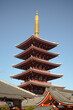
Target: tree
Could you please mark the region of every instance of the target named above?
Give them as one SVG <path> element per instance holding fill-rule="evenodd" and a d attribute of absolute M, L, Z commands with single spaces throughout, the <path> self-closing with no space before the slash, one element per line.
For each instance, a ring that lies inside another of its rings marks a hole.
<path fill-rule="evenodd" d="M 35 106 L 30 106 L 25 109 L 26 110 L 31 110 L 35 109 Z"/>
<path fill-rule="evenodd" d="M 0 110 L 10 110 L 10 109 L 6 103 L 5 105 L 1 105 L 0 108 Z"/>

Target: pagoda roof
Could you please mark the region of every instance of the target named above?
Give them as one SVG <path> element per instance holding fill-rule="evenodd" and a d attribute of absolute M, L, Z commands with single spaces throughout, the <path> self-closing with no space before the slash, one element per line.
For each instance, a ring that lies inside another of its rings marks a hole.
<path fill-rule="evenodd" d="M 45 66 L 47 70 L 49 70 L 60 66 L 62 64 L 58 63 L 50 63 L 49 61 L 38 58 L 35 57 L 31 57 L 27 59 L 27 60 L 20 63 L 12 66 L 13 67 L 20 69 L 26 70 L 31 67 L 36 65 L 36 64 Z"/>
<path fill-rule="evenodd" d="M 40 44 L 41 45 L 41 48 L 43 47 L 44 49 L 48 50 L 53 48 L 56 47 L 58 45 L 58 43 L 54 43 L 54 42 L 49 42 L 42 39 L 34 36 L 33 34 L 31 37 L 26 40 L 27 40 L 18 45 L 16 47 L 25 50 L 33 44 L 33 45 L 36 45 L 36 46 Z M 36 44 L 38 44 L 36 45 Z"/>
<path fill-rule="evenodd" d="M 33 68 L 31 69 L 30 69 L 19 74 L 11 76 L 9 77 L 21 80 L 25 80 L 25 79 L 27 75 L 31 75 L 31 73 L 33 73 L 36 74 L 34 73 L 38 74 L 42 74 L 43 76 L 47 76 L 48 80 L 56 79 L 62 77 L 64 75 L 58 74 L 51 74 L 50 71 L 41 70 Z"/>
<path fill-rule="evenodd" d="M 38 53 L 46 56 L 47 61 L 48 60 L 55 57 L 59 55 L 59 53 L 52 53 L 40 48 L 33 46 L 31 46 L 23 52 L 17 55 L 14 56 L 17 58 L 24 59 L 24 60 L 28 58 L 29 56 L 30 58 L 31 53 L 33 55 Z M 34 53 L 33 54 L 33 52 L 34 52 Z"/>
<path fill-rule="evenodd" d="M 61 88 L 65 88 L 65 86 L 60 86 L 52 85 L 51 83 L 43 81 L 33 80 L 29 80 L 29 81 L 22 83 L 20 84 L 22 85 L 17 86 L 23 88 L 29 85 L 33 85 L 43 87 L 52 87 Z"/>

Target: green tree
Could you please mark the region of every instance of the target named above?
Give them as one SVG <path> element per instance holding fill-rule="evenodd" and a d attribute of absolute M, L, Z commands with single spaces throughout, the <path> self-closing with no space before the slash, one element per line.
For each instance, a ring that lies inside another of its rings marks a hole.
<path fill-rule="evenodd" d="M 26 110 L 31 110 L 35 109 L 35 106 L 30 106 L 25 109 Z"/>
<path fill-rule="evenodd" d="M 10 109 L 6 103 L 5 105 L 1 105 L 0 108 L 0 110 L 10 110 Z"/>

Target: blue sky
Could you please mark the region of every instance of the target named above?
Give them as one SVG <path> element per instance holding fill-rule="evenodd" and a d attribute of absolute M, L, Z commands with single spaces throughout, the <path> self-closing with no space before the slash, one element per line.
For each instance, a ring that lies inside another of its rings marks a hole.
<path fill-rule="evenodd" d="M 24 41 L 28 38 L 33 34 L 34 34 L 34 30 L 35 14 L 37 9 L 39 13 L 40 30 L 40 32 L 39 36 L 43 39 L 53 42 L 55 42 L 59 43 L 59 46 L 49 51 L 53 52 L 57 52 L 60 53 L 60 56 L 50 60 L 50 62 L 57 63 L 62 63 L 62 66 L 59 67 L 51 70 L 51 73 L 62 74 L 64 74 L 63 78 L 58 79 L 51 81 L 54 85 L 59 85 L 66 86 L 66 89 L 70 89 L 73 90 L 73 0 L 0 0 L 0 79 L 6 81 L 15 85 L 19 85 L 21 81 L 13 79 L 12 79 L 8 76 L 12 75 L 17 74 L 22 72 L 22 70 L 12 68 L 12 64 L 16 64 L 21 62 L 24 61 L 13 57 L 13 55 L 22 52 L 22 50 L 15 48 L 15 45 L 19 44 Z"/>

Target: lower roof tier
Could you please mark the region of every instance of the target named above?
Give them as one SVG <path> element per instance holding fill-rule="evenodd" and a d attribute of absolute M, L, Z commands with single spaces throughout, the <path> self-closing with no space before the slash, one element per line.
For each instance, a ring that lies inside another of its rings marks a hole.
<path fill-rule="evenodd" d="M 31 69 L 30 69 L 19 74 L 11 76 L 9 77 L 21 80 L 26 80 L 27 78 L 30 79 L 28 78 L 32 79 L 45 80 L 47 81 L 59 78 L 63 76 L 64 75 L 58 74 L 51 74 L 50 71 L 41 70 L 33 68 Z"/>
<path fill-rule="evenodd" d="M 58 44 L 53 42 L 49 42 L 44 40 L 40 38 L 38 38 L 32 35 L 32 36 L 22 43 L 16 46 L 18 48 L 25 50 L 31 46 L 33 43 L 33 45 L 44 49 L 47 50 L 51 49 L 57 46 Z"/>
<path fill-rule="evenodd" d="M 49 70 L 60 66 L 62 64 L 55 63 L 51 63 L 48 61 L 38 58 L 34 57 L 31 57 L 27 59 L 27 60 L 15 65 L 12 66 L 19 69 L 21 69 L 26 70 L 30 68 L 31 67 L 32 67 L 45 70 Z"/>
<path fill-rule="evenodd" d="M 20 86 L 19 84 L 19 87 L 24 88 L 28 86 L 28 85 L 32 86 L 30 85 L 34 85 L 42 87 L 53 87 L 60 88 L 64 89 L 66 87 L 64 86 L 60 86 L 52 85 L 51 83 L 43 81 L 33 80 L 28 81 L 23 83 L 22 82 Z"/>
<path fill-rule="evenodd" d="M 29 47 L 28 49 L 21 53 L 17 55 L 14 56 L 17 58 L 19 58 L 24 60 L 28 59 L 31 55 L 33 56 L 42 58 L 48 60 L 53 58 L 59 55 L 58 53 L 52 53 L 40 48 L 33 46 Z"/>

